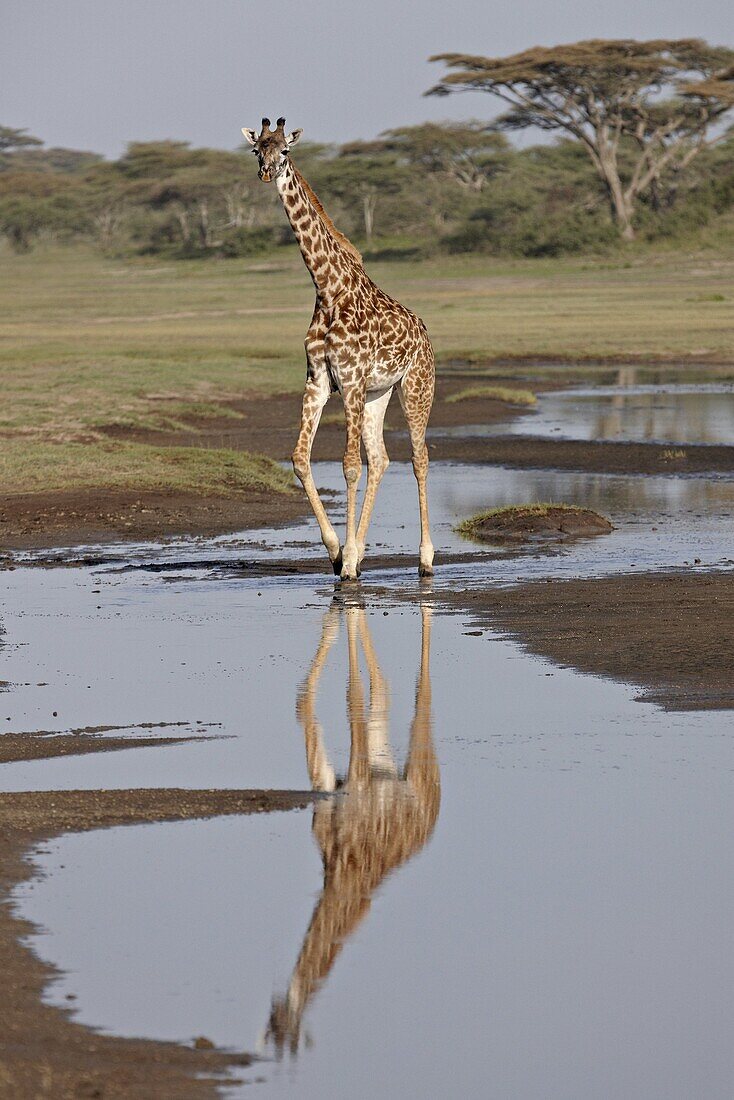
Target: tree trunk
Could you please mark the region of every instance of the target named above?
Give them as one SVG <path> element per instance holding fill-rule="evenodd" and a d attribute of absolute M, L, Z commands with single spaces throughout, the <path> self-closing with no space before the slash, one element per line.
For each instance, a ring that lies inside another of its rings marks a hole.
<path fill-rule="evenodd" d="M 204 249 L 211 248 L 211 234 L 208 203 L 206 199 L 202 198 L 198 202 L 199 212 L 199 232 L 201 244 Z"/>
<path fill-rule="evenodd" d="M 635 233 L 632 222 L 633 214 L 633 204 L 625 195 L 616 162 L 616 157 L 612 152 L 600 152 L 595 162 L 598 171 L 607 189 L 612 217 L 624 241 L 634 241 Z"/>
<path fill-rule="evenodd" d="M 377 192 L 371 189 L 363 191 L 362 197 L 363 207 L 363 216 L 365 231 L 365 238 L 368 243 L 372 241 L 374 226 L 374 218 L 377 200 Z"/>
<path fill-rule="evenodd" d="M 175 215 L 179 223 L 181 233 L 182 243 L 187 244 L 190 238 L 190 229 L 188 217 L 188 214 L 185 208 L 178 208 L 175 213 Z"/>

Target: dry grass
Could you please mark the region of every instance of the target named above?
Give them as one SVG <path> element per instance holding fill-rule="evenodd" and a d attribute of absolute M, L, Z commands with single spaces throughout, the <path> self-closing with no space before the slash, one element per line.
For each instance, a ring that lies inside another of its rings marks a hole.
<path fill-rule="evenodd" d="M 492 400 L 519 406 L 531 406 L 536 404 L 537 399 L 535 394 L 529 390 L 498 386 L 471 386 L 455 393 L 446 398 L 446 403 L 455 403 L 472 399 L 481 399 Z"/>
<path fill-rule="evenodd" d="M 684 449 L 665 449 L 662 453 L 662 459 L 665 461 L 672 461 L 684 459 L 688 456 Z"/>

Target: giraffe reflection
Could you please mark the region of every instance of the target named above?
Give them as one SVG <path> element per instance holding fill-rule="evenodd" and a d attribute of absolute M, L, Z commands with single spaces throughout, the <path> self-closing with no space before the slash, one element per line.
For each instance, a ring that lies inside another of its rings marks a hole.
<path fill-rule="evenodd" d="M 328 976 L 343 945 L 369 911 L 374 892 L 391 872 L 406 862 L 425 845 L 435 826 L 440 804 L 440 775 L 432 739 L 431 716 L 430 650 L 431 608 L 422 607 L 421 657 L 407 759 L 403 771 L 399 773 L 389 743 L 389 687 L 377 660 L 363 607 L 341 608 L 335 604 L 325 614 L 319 646 L 298 698 L 297 715 L 304 732 L 307 762 L 313 789 L 339 792 L 336 797 L 316 803 L 312 829 L 322 856 L 324 882 L 285 996 L 274 998 L 267 1034 L 279 1057 L 287 1047 L 293 1055 L 298 1049 L 303 1015 L 309 1003 Z M 325 751 L 322 729 L 315 711 L 316 690 L 328 654 L 337 638 L 342 614 L 346 621 L 349 662 L 347 708 L 351 739 L 348 773 L 343 781 L 338 780 Z M 367 706 L 359 663 L 360 644 L 367 664 L 370 692 Z"/>

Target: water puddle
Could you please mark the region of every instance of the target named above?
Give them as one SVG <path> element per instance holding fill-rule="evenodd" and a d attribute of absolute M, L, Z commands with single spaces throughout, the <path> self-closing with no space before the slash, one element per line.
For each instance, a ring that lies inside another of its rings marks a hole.
<path fill-rule="evenodd" d="M 123 547 L 84 548 L 88 563 L 3 572 L 0 720 L 7 731 L 148 737 L 146 745 L 4 765 L 0 791 L 154 788 L 314 788 L 327 794 L 308 811 L 117 828 L 55 837 L 32 855 L 39 874 L 14 892 L 19 913 L 38 927 L 30 942 L 60 973 L 46 997 L 105 1033 L 192 1042 L 199 1035 L 233 1051 L 259 1051 L 261 1059 L 243 1076 L 265 1096 L 331 1097 L 498 1096 L 523 1099 L 730 1096 L 733 1078 L 734 848 L 730 842 L 734 749 L 728 711 L 668 713 L 636 697 L 634 688 L 545 663 L 502 635 L 470 628 L 464 615 L 439 613 L 442 593 L 530 578 L 591 576 L 661 568 L 730 569 L 734 479 L 623 476 L 434 463 L 429 482 L 438 570 L 432 585 L 418 585 L 416 492 L 411 467 L 394 463 L 382 484 L 368 553 L 379 563 L 358 586 L 337 586 L 327 570 L 299 575 L 298 563 L 324 560 L 312 520 L 278 530 Z M 454 534 L 455 523 L 480 509 L 538 499 L 580 504 L 608 514 L 617 528 L 608 536 L 518 551 L 472 545 Z M 332 492 L 330 511 L 343 522 L 343 479 L 339 463 L 316 466 L 316 482 Z M 225 1089 L 231 1097 L 248 1095 L 247 1084 Z M 181 744 L 155 743 L 181 730 Z M 586 400 L 567 393 L 543 401 Z M 701 391 L 695 400 L 731 398 Z"/>
<path fill-rule="evenodd" d="M 262 817 L 122 828 L 58 838 L 34 858 L 44 874 L 15 892 L 20 913 L 42 927 L 32 946 L 64 972 L 47 993 L 51 1003 L 74 1006 L 76 1018 L 111 1033 L 190 1041 L 199 1034 L 234 1050 L 260 1050 L 263 1059 L 250 1072 L 265 1096 L 485 1095 L 489 1079 L 495 1094 L 510 1097 L 685 1097 L 700 1094 L 705 1054 L 705 1095 L 726 1096 L 734 1068 L 730 1039 L 734 957 L 729 949 L 734 911 L 734 850 L 729 840 L 734 757 L 727 713 L 668 715 L 650 704 L 634 702 L 629 688 L 536 661 L 501 637 L 467 638 L 459 617 L 432 615 L 429 607 L 369 607 L 340 599 L 300 608 L 300 625 L 271 605 L 267 649 L 289 656 L 275 674 L 265 666 L 243 678 L 243 720 L 252 724 L 249 750 L 225 776 L 250 786 L 269 758 L 281 784 L 336 791 L 311 811 Z M 215 777 L 202 759 L 195 778 L 202 786 Z"/>
<path fill-rule="evenodd" d="M 536 409 L 507 423 L 435 429 L 434 434 L 462 436 L 494 436 L 521 435 L 557 439 L 653 443 L 679 445 L 734 444 L 734 385 L 726 383 L 694 384 L 668 383 L 579 388 L 539 395 Z"/>

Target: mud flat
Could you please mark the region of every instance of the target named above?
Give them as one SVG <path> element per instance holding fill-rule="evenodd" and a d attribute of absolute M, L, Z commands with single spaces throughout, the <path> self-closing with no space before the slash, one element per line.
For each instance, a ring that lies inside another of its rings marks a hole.
<path fill-rule="evenodd" d="M 49 759 L 62 756 L 83 754 L 102 751 L 116 751 L 128 748 L 140 748 L 151 745 L 157 747 L 187 744 L 202 740 L 200 736 L 182 735 L 177 737 L 123 736 L 104 737 L 106 731 L 104 727 L 97 730 L 87 729 L 62 733 L 47 731 L 35 731 L 20 733 L 5 733 L 0 738 L 0 764 L 4 764 L 30 760 Z"/>
<path fill-rule="evenodd" d="M 308 505 L 303 494 L 260 493 L 247 491 L 238 496 L 206 496 L 169 492 L 141 492 L 79 489 L 72 491 L 11 495 L 0 500 L 0 565 L 3 551 L 135 540 L 152 540 L 180 535 L 210 535 L 233 530 L 276 526 L 293 521 L 306 514 Z"/>
<path fill-rule="evenodd" d="M 43 993 L 54 973 L 19 941 L 31 928 L 14 917 L 8 898 L 13 887 L 34 873 L 24 857 L 31 847 L 67 831 L 78 832 L 115 825 L 181 820 L 287 810 L 307 806 L 316 795 L 287 791 L 157 789 L 36 792 L 0 795 L 0 963 L 3 975 L 3 993 L 0 1011 L 0 1095 L 15 1100 L 36 1100 L 39 1096 L 127 1098 L 155 1097 L 192 1100 L 217 1097 L 224 1080 L 240 1077 L 253 1060 L 252 1055 L 212 1049 L 205 1044 L 188 1046 L 167 1042 L 122 1039 L 100 1034 L 75 1023 L 70 1014 L 43 1003 Z"/>
<path fill-rule="evenodd" d="M 463 593 L 441 594 L 441 601 L 454 608 L 470 611 L 477 624 L 501 628 L 532 652 L 559 665 L 637 685 L 646 698 L 669 710 L 734 709 L 734 573 L 663 572 L 577 580 L 549 580 L 503 588 L 467 589 Z"/>

